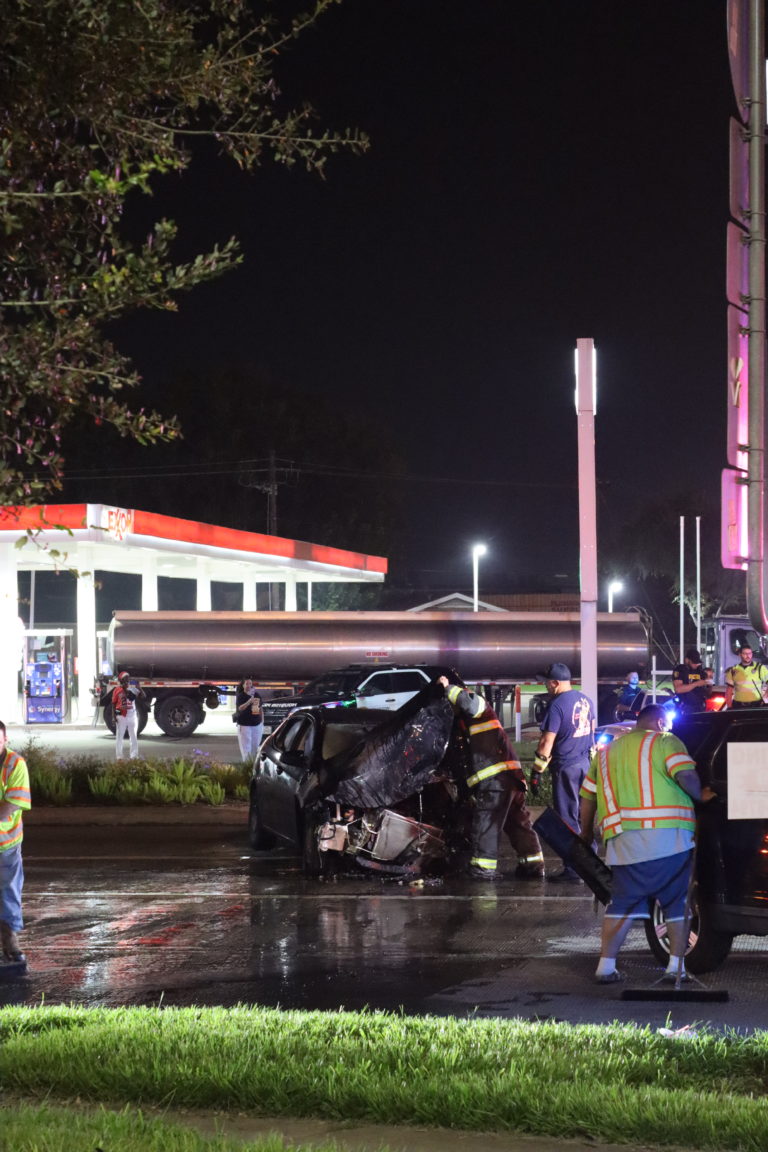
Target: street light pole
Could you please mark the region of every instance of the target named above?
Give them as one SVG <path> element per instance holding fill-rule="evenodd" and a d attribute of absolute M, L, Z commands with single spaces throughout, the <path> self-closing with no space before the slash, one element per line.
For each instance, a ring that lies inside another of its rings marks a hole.
<path fill-rule="evenodd" d="M 487 549 L 484 544 L 475 544 L 472 549 L 473 577 L 473 611 L 478 613 L 479 607 L 479 557 L 486 554 Z"/>
<path fill-rule="evenodd" d="M 623 582 L 614 580 L 608 583 L 608 613 L 613 613 L 613 600 L 614 594 L 623 591 Z"/>

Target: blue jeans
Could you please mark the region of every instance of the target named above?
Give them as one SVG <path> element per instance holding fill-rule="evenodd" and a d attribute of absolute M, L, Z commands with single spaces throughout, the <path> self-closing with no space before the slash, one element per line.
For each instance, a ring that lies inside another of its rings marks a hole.
<path fill-rule="evenodd" d="M 563 765 L 555 764 L 550 766 L 552 776 L 553 806 L 558 815 L 578 834 L 580 826 L 579 807 L 580 809 L 579 791 L 589 767 L 589 760 L 587 756 L 581 760 Z M 577 875 L 570 867 L 564 870 L 570 875 Z"/>
<path fill-rule="evenodd" d="M 23 927 L 21 900 L 24 878 L 21 849 L 21 844 L 0 853 L 0 919 L 9 925 L 13 931 L 20 931 Z"/>

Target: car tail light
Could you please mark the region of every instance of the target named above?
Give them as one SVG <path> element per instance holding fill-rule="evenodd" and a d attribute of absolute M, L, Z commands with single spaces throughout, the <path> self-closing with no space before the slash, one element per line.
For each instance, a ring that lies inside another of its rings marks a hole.
<path fill-rule="evenodd" d="M 721 694 L 712 694 L 705 702 L 705 710 L 709 712 L 714 712 L 722 710 L 725 705 L 725 695 Z"/>

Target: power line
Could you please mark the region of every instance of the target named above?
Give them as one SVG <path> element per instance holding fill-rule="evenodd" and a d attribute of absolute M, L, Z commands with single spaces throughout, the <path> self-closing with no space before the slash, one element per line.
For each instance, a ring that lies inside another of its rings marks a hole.
<path fill-rule="evenodd" d="M 302 474 L 331 478 L 342 478 L 372 480 L 384 480 L 406 484 L 430 484 L 508 488 L 545 489 L 572 489 L 572 483 L 541 481 L 498 480 L 467 477 L 418 475 L 395 472 L 379 472 L 363 471 L 326 466 L 301 466 L 300 470 Z M 139 469 L 127 468 L 120 470 L 82 470 L 65 473 L 65 482 L 103 481 L 110 480 L 149 480 L 196 477 L 230 476 L 251 470 L 263 461 L 240 460 L 231 462 L 217 462 L 209 464 L 152 466 Z"/>

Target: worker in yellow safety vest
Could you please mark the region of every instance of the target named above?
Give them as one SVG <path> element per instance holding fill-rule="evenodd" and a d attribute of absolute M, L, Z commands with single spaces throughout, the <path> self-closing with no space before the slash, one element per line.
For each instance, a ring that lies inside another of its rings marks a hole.
<path fill-rule="evenodd" d="M 692 863 L 695 823 L 694 800 L 711 800 L 714 794 L 700 785 L 694 761 L 679 738 L 667 731 L 668 715 L 663 705 L 651 704 L 639 713 L 636 728 L 601 747 L 593 758 L 580 792 L 580 836 L 591 845 L 595 815 L 606 847 L 605 858 L 612 870 L 612 892 L 603 919 L 600 960 L 594 977 L 601 983 L 611 983 L 623 978 L 616 968 L 616 958 L 632 923 L 649 918 L 653 900 L 658 900 L 664 912 L 670 941 L 670 958 L 665 978 L 675 979 L 684 949 L 684 922 Z"/>
<path fill-rule="evenodd" d="M 25 760 L 7 746 L 6 725 L 0 720 L 0 948 L 4 960 L 18 962 L 24 960 L 17 934 L 23 927 L 22 910 L 22 892 L 24 877 L 22 859 L 22 845 L 23 835 L 22 812 L 30 808 L 30 787 L 28 770 Z"/>
<path fill-rule="evenodd" d="M 471 857 L 468 873 L 471 878 L 484 881 L 493 881 L 499 878 L 498 863 L 500 835 L 505 832 L 518 857 L 515 876 L 522 879 L 539 879 L 544 877 L 544 858 L 539 840 L 531 825 L 531 815 L 525 803 L 526 780 L 508 737 L 495 711 L 482 696 L 468 690 L 462 685 L 450 683 L 446 676 L 437 678 L 467 734 L 471 762 L 470 772 L 466 781 L 474 801 L 471 835 Z"/>
<path fill-rule="evenodd" d="M 740 650 L 740 659 L 739 663 L 727 669 L 725 674 L 726 690 L 726 708 L 740 708 L 765 706 L 768 689 L 768 668 L 760 662 L 754 660 L 752 648 L 745 645 Z"/>

